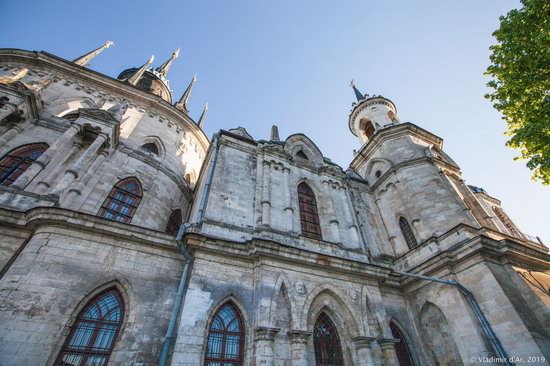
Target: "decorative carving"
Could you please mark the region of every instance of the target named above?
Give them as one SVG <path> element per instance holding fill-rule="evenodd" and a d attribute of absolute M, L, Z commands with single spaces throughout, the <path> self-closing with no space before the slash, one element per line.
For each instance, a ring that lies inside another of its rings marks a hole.
<path fill-rule="evenodd" d="M 294 286 L 298 294 L 303 295 L 304 295 L 307 293 L 307 289 L 305 283 L 301 281 L 298 281 L 294 283 Z"/>
<path fill-rule="evenodd" d="M 352 290 L 350 293 L 350 297 L 353 303 L 357 303 L 359 299 L 359 294 L 357 290 Z"/>

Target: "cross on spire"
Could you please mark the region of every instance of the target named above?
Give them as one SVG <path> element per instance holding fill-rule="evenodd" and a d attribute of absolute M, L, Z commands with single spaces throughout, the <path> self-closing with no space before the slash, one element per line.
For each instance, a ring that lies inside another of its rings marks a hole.
<path fill-rule="evenodd" d="M 353 89 L 358 102 L 365 99 L 365 95 L 360 92 L 356 87 L 354 81 L 354 79 L 352 79 L 350 83 L 350 87 Z"/>

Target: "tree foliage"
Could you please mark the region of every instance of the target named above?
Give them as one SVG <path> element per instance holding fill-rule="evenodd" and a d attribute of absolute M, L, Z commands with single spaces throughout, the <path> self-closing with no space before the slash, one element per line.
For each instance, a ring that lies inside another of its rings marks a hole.
<path fill-rule="evenodd" d="M 550 185 L 550 15 L 550 2 L 546 0 L 521 0 L 523 8 L 510 11 L 506 16 L 500 17 L 500 28 L 493 33 L 497 43 L 489 48 L 493 52 L 490 57 L 491 63 L 486 72 L 492 78 L 487 85 L 494 90 L 485 97 L 493 102 L 493 106 L 503 114 L 503 118 L 508 124 L 507 135 L 511 137 L 507 142 L 507 146 L 518 149 L 522 156 L 515 158 L 527 160 L 527 167 L 533 170 L 533 180 L 539 180 L 546 185 Z"/>

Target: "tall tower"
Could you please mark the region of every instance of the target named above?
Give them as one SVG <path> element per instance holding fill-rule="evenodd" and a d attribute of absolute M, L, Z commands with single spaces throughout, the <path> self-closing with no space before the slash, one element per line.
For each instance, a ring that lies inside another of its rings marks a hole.
<path fill-rule="evenodd" d="M 384 253 L 397 257 L 409 251 L 430 238 L 437 238 L 459 224 L 464 224 L 476 227 L 480 226 L 463 199 L 459 188 L 453 185 L 445 174 L 450 174 L 460 177 L 460 169 L 456 163 L 442 151 L 443 139 L 409 122 L 402 123 L 397 116 L 397 108 L 391 100 L 378 95 L 361 94 L 353 83 L 351 84 L 358 102 L 353 103 L 349 119 L 349 127 L 352 133 L 358 137 L 362 146 L 350 166 L 369 184 L 394 253 Z"/>
<path fill-rule="evenodd" d="M 399 123 L 396 107 L 392 101 L 380 95 L 376 95 L 362 94 L 358 89 L 352 80 L 351 84 L 358 102 L 353 104 L 353 108 L 349 120 L 349 127 L 353 134 L 359 138 L 362 144 L 368 142 L 374 135 L 378 131 L 382 129 Z"/>

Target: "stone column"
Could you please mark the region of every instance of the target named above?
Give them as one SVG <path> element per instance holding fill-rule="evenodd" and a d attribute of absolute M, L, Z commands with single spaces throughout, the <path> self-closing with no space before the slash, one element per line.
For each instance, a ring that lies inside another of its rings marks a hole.
<path fill-rule="evenodd" d="M 327 240 L 336 243 L 341 243 L 340 230 L 340 224 L 337 218 L 336 208 L 333 199 L 333 188 L 330 181 L 325 181 L 322 182 L 324 188 L 325 196 L 326 197 L 325 202 L 327 205 L 327 212 L 329 215 L 329 232 L 330 238 Z M 319 197 L 316 197 L 318 203 L 319 201 Z M 319 210 L 319 203 L 318 208 Z"/>
<path fill-rule="evenodd" d="M 23 131 L 23 130 L 22 126 L 18 125 L 14 125 L 0 137 L 0 147 L 4 146 L 5 144 L 11 140 L 18 134 Z"/>
<path fill-rule="evenodd" d="M 292 330 L 288 332 L 291 344 L 291 350 L 292 366 L 309 366 L 308 354 L 307 350 L 308 340 L 312 333 L 308 331 Z"/>
<path fill-rule="evenodd" d="M 373 366 L 375 365 L 372 357 L 371 344 L 375 337 L 360 336 L 353 339 L 356 347 L 356 359 L 357 365 L 362 366 Z"/>
<path fill-rule="evenodd" d="M 43 170 L 60 147 L 65 146 L 72 142 L 75 135 L 83 128 L 77 124 L 71 124 L 71 126 L 36 160 L 30 166 L 11 186 L 18 189 L 24 189 L 30 182 L 33 179 Z"/>
<path fill-rule="evenodd" d="M 95 158 L 101 147 L 107 140 L 107 135 L 103 133 L 100 133 L 93 142 L 79 158 L 73 165 L 70 169 L 65 172 L 65 174 L 57 185 L 51 193 L 60 196 L 73 180 L 74 181 L 79 175 L 81 170 L 91 162 Z"/>
<path fill-rule="evenodd" d="M 360 242 L 357 225 L 355 225 L 353 208 L 351 198 L 348 193 L 348 189 L 342 186 L 339 189 L 342 203 L 345 205 L 344 209 L 345 219 L 348 226 L 351 240 L 354 245 L 359 246 Z"/>
<path fill-rule="evenodd" d="M 283 170 L 283 180 L 284 196 L 286 201 L 285 204 L 284 214 L 285 220 L 285 226 L 289 232 L 294 232 L 293 217 L 293 211 L 291 199 L 289 177 L 290 173 L 290 169 L 285 167 Z"/>
<path fill-rule="evenodd" d="M 53 181 L 65 167 L 66 163 L 83 147 L 80 143 L 75 143 L 69 152 L 63 156 L 63 157 L 47 176 L 43 180 L 39 181 L 37 191 L 38 193 L 43 194 L 51 185 Z"/>
<path fill-rule="evenodd" d="M 107 156 L 108 152 L 104 150 L 100 151 L 98 155 L 90 167 L 84 175 L 80 178 L 75 187 L 70 189 L 64 201 L 68 204 L 68 207 L 72 209 L 76 209 L 75 201 L 76 197 L 82 194 L 82 191 L 92 177 L 98 170 Z"/>
<path fill-rule="evenodd" d="M 399 339 L 387 338 L 385 339 L 379 339 L 378 342 L 380 345 L 382 350 L 384 361 L 384 365 L 389 366 L 399 365 L 395 348 L 395 344 L 399 342 Z"/>
<path fill-rule="evenodd" d="M 270 227 L 270 213 L 271 209 L 270 196 L 270 169 L 271 163 L 267 161 L 263 161 L 263 168 L 262 201 L 261 200 L 262 208 L 262 226 Z"/>
<path fill-rule="evenodd" d="M 274 339 L 276 334 L 281 329 L 277 328 L 261 327 L 257 327 L 254 331 L 255 357 L 255 365 L 272 365 L 274 358 Z"/>

